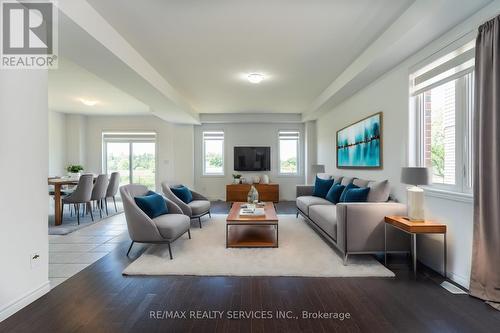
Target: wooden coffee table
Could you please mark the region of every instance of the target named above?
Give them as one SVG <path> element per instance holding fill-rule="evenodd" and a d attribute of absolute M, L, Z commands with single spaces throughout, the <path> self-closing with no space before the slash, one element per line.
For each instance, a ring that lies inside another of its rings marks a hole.
<path fill-rule="evenodd" d="M 226 220 L 226 248 L 278 248 L 278 219 L 275 208 L 272 202 L 266 202 L 264 207 L 265 215 L 261 216 L 239 216 L 241 206 L 247 203 L 239 202 L 234 202 Z"/>

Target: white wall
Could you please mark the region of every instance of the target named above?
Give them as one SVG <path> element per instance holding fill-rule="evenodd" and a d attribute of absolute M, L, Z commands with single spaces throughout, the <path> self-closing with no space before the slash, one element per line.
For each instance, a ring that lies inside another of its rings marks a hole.
<path fill-rule="evenodd" d="M 53 111 L 49 111 L 48 116 L 49 150 L 49 176 L 60 176 L 66 174 L 65 168 L 66 166 L 66 115 L 63 113 Z"/>
<path fill-rule="evenodd" d="M 0 321 L 49 291 L 48 270 L 48 228 L 47 224 L 48 208 L 47 203 L 48 145 L 47 72 L 42 70 L 3 70 L 0 74 L 0 173 L 3 177 L 0 189 L 0 209 L 2 213 L 0 223 L 0 260 L 2 267 L 2 274 L 0 274 Z M 36 253 L 40 255 L 39 263 L 35 268 L 31 268 L 30 261 L 31 255 Z M 29 201 L 29 209 L 26 208 Z"/>
<path fill-rule="evenodd" d="M 400 167 L 406 165 L 410 155 L 408 142 L 409 116 L 409 74 L 412 68 L 462 36 L 475 30 L 477 26 L 496 14 L 481 11 L 430 44 L 422 50 L 393 69 L 318 119 L 318 162 L 325 164 L 328 172 L 377 180 L 387 179 L 391 182 L 393 195 L 402 202 L 406 201 L 405 185 L 400 183 Z M 465 287 L 469 285 L 472 248 L 472 202 L 464 198 L 448 198 L 438 197 L 427 191 L 426 200 L 426 213 L 428 217 L 438 219 L 448 225 L 448 277 Z M 335 164 L 335 136 L 338 129 L 379 111 L 383 111 L 383 168 L 379 170 L 337 170 Z M 438 271 L 442 271 L 442 237 L 422 236 L 419 241 L 419 260 Z"/>
<path fill-rule="evenodd" d="M 180 182 L 189 186 L 193 186 L 194 182 L 193 177 L 193 125 L 177 125 L 169 123 L 157 117 L 149 116 L 86 116 L 85 125 L 86 130 L 85 135 L 86 158 L 85 169 L 90 172 L 98 173 L 102 172 L 102 131 L 153 131 L 157 133 L 157 191 L 161 189 L 160 183 L 165 180 Z"/>
<path fill-rule="evenodd" d="M 66 114 L 66 129 L 65 133 L 66 141 L 66 164 L 77 164 L 81 165 L 85 167 L 85 171 L 91 171 L 86 168 L 86 127 L 87 117 L 83 115 L 75 114 Z"/>
<path fill-rule="evenodd" d="M 304 125 L 300 123 L 231 123 L 233 124 L 225 123 L 223 124 L 204 124 L 199 126 L 195 126 L 194 146 L 195 184 L 195 188 L 212 199 L 218 199 L 225 200 L 225 193 L 226 185 L 232 182 L 232 175 L 234 172 L 234 146 L 271 146 L 271 171 L 267 172 L 239 172 L 245 177 L 251 177 L 255 175 L 269 174 L 271 182 L 280 184 L 280 200 L 295 200 L 295 185 L 304 183 Z M 225 166 L 225 176 L 203 176 L 202 165 L 203 161 L 202 154 L 202 132 L 206 130 L 224 130 L 225 146 L 224 158 Z M 300 130 L 301 142 L 299 161 L 299 166 L 300 172 L 298 176 L 279 176 L 278 171 L 278 131 L 287 129 L 290 130 Z"/>

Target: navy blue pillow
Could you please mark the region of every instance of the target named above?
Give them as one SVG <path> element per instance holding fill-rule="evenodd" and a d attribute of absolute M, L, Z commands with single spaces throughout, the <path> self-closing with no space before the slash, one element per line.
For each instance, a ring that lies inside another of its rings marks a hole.
<path fill-rule="evenodd" d="M 317 176 L 316 177 L 315 184 L 312 195 L 318 197 L 325 198 L 328 192 L 332 186 L 334 182 L 334 179 L 322 179 Z"/>
<path fill-rule="evenodd" d="M 142 196 L 135 197 L 134 199 L 139 208 L 147 215 L 151 218 L 154 218 L 168 213 L 168 209 L 164 197 L 152 191 L 149 191 L 146 195 Z"/>
<path fill-rule="evenodd" d="M 342 185 L 337 183 L 337 184 L 332 185 L 325 198 L 327 200 L 335 204 L 337 204 L 340 200 L 341 194 L 343 193 L 345 186 Z"/>
<path fill-rule="evenodd" d="M 346 185 L 339 199 L 339 202 L 346 202 L 345 199 L 346 193 L 347 195 L 348 190 L 353 189 L 355 189 L 360 188 L 352 183 L 348 183 L 350 184 Z"/>
<path fill-rule="evenodd" d="M 186 187 L 182 185 L 181 186 L 173 187 L 171 189 L 175 196 L 179 198 L 182 201 L 187 204 L 191 202 L 193 200 L 191 191 Z"/>
<path fill-rule="evenodd" d="M 352 188 L 348 190 L 344 198 L 344 202 L 365 202 L 367 201 L 367 197 L 370 190 L 370 189 L 371 188 L 368 187 L 364 188 Z"/>

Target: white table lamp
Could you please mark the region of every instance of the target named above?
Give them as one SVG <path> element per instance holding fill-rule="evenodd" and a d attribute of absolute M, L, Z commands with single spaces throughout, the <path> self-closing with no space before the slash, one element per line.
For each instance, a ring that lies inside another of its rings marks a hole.
<path fill-rule="evenodd" d="M 431 183 L 431 169 L 424 167 L 403 167 L 401 173 L 401 182 L 407 184 L 414 185 L 407 188 L 407 194 L 408 216 L 409 220 L 415 222 L 425 220 L 424 207 L 424 190 L 417 185 L 427 185 Z"/>
<path fill-rule="evenodd" d="M 311 165 L 311 173 L 315 175 L 319 174 L 320 173 L 324 173 L 325 171 L 325 166 L 320 164 L 315 164 Z"/>

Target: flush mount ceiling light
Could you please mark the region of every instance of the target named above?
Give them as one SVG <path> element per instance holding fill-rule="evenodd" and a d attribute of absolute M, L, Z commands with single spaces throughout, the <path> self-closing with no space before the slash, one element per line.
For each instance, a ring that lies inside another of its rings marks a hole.
<path fill-rule="evenodd" d="M 98 104 L 98 101 L 96 100 L 88 100 L 83 98 L 79 98 L 79 101 L 83 104 L 87 106 L 96 106 L 94 105 Z"/>
<path fill-rule="evenodd" d="M 259 83 L 264 79 L 264 75 L 259 73 L 251 73 L 247 75 L 247 77 L 248 81 L 254 84 L 258 84 Z"/>

